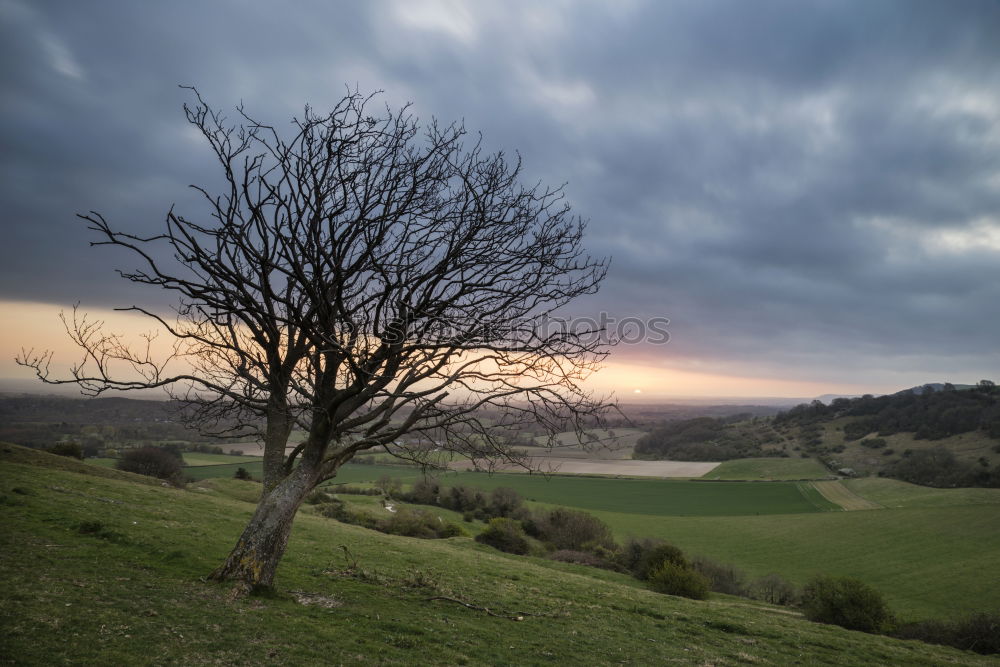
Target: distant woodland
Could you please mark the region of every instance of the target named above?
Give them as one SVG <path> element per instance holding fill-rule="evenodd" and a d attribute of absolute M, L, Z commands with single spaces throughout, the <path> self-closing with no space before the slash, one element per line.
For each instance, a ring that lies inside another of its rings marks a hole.
<path fill-rule="evenodd" d="M 913 441 L 936 441 L 964 434 L 975 434 L 978 438 L 997 440 L 991 450 L 1000 454 L 1000 389 L 991 381 L 985 380 L 974 386 L 958 388 L 950 384 L 928 385 L 878 397 L 867 395 L 857 398 L 837 398 L 826 404 L 820 401 L 800 405 L 769 418 L 751 418 L 747 415 L 722 418 L 702 418 L 666 421 L 636 442 L 635 458 L 706 461 L 721 461 L 739 458 L 769 456 L 791 456 L 789 448 L 803 456 L 814 456 L 837 471 L 836 456 L 849 446 L 881 454 L 886 462 L 879 467 L 879 474 L 923 485 L 943 487 L 972 486 L 1000 487 L 1000 465 L 993 466 L 984 458 L 974 461 L 962 460 L 945 446 L 929 447 L 896 452 L 886 446 L 886 437 L 909 433 Z M 831 445 L 822 435 L 835 419 L 840 444 Z"/>

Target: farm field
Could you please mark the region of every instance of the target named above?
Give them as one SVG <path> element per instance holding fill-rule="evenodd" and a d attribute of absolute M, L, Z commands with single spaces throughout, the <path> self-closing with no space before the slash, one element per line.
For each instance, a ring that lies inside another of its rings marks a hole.
<path fill-rule="evenodd" d="M 885 478 L 859 478 L 843 480 L 842 484 L 856 493 L 872 501 L 891 508 L 906 507 L 936 507 L 970 505 L 994 505 L 1000 514 L 1000 489 L 984 488 L 972 488 L 942 489 L 920 486 L 902 481 Z"/>
<path fill-rule="evenodd" d="M 861 512 L 841 512 L 839 507 L 822 496 L 810 482 L 721 482 L 660 480 L 463 472 L 448 472 L 438 477 L 444 486 L 460 484 L 488 489 L 506 485 L 536 504 L 570 506 L 588 511 L 605 520 L 619 537 L 644 536 L 664 538 L 688 552 L 738 566 L 754 577 L 776 571 L 799 585 L 818 573 L 859 577 L 884 592 L 898 611 L 910 618 L 942 617 L 1000 605 L 1000 580 L 983 575 L 991 572 L 1000 553 L 1000 489 L 931 489 L 889 479 L 871 478 L 837 481 L 849 496 L 887 508 Z M 340 470 L 336 483 L 367 484 L 386 474 L 409 484 L 423 476 L 417 467 L 349 464 Z M 238 464 L 190 469 L 186 471 L 231 478 Z M 752 460 L 743 469 L 754 470 Z"/>
<path fill-rule="evenodd" d="M 631 477 L 686 478 L 694 478 L 706 476 L 719 464 L 712 462 L 655 461 L 624 459 L 611 459 L 599 460 L 578 458 L 566 458 L 536 454 L 533 459 L 533 465 L 545 473 L 614 476 Z M 454 470 L 473 470 L 471 461 L 464 460 L 451 463 L 449 467 Z M 521 469 L 512 465 L 500 465 L 498 471 L 513 471 Z"/>
<path fill-rule="evenodd" d="M 0 534 L 0 616 L 4 657 L 20 664 L 260 664 L 501 664 L 795 664 L 986 665 L 989 657 L 806 622 L 794 611 L 719 595 L 702 602 L 651 593 L 625 575 L 541 559 L 508 556 L 460 536 L 446 540 L 417 540 L 383 534 L 301 512 L 297 520 L 272 595 L 233 600 L 228 588 L 200 580 L 225 556 L 253 508 L 220 492 L 255 485 L 230 480 L 206 483 L 206 491 L 163 488 L 136 476 L 38 455 L 35 466 L 16 462 L 10 448 L 0 451 L 0 495 L 4 500 L 5 530 Z M 431 597 L 449 596 L 505 613 L 525 613 L 519 624 Z M 83 534 L 79 527 L 97 521 L 103 534 Z M 351 570 L 339 545 L 347 545 L 359 569 Z"/>
<path fill-rule="evenodd" d="M 765 457 L 732 460 L 723 462 L 703 476 L 704 479 L 721 480 L 818 480 L 831 478 L 831 473 L 820 462 L 813 458 L 793 458 Z"/>
<path fill-rule="evenodd" d="M 978 610 L 999 610 L 1000 579 L 992 575 L 1000 552 L 1000 506 L 980 505 L 976 506 L 921 507 L 852 512 L 834 512 L 775 516 L 705 517 L 642 516 L 634 514 L 597 511 L 591 512 L 608 523 L 620 538 L 631 536 L 653 536 L 663 538 L 689 552 L 738 566 L 754 577 L 775 572 L 800 585 L 817 573 L 857 577 L 881 591 L 900 614 L 915 619 L 960 615 Z"/>
<path fill-rule="evenodd" d="M 559 504 L 586 509 L 633 513 L 643 515 L 701 516 L 778 514 L 840 510 L 838 506 L 826 500 L 807 483 L 781 482 L 770 483 L 740 482 L 709 482 L 649 479 L 617 479 L 602 477 L 500 473 L 491 474 L 465 471 L 438 472 L 437 477 L 443 486 L 466 485 L 491 490 L 498 487 L 510 487 L 529 500 L 551 504 Z M 424 476 L 418 467 L 408 466 L 369 465 L 347 464 L 340 469 L 336 478 L 326 485 L 371 483 L 385 475 L 399 479 L 405 484 L 411 484 Z M 239 464 L 185 469 L 185 474 L 194 479 L 207 479 L 211 477 L 232 477 Z M 260 476 L 260 464 L 251 462 L 242 466 L 255 476 Z"/>
<path fill-rule="evenodd" d="M 489 490 L 499 487 L 512 488 L 527 499 L 543 503 L 564 505 L 589 510 L 601 510 L 645 515 L 700 516 L 775 514 L 828 511 L 841 509 L 826 500 L 807 483 L 781 482 L 772 483 L 732 482 L 723 483 L 571 476 L 550 476 L 504 473 L 449 472 L 438 477 L 442 486 L 461 485 L 474 486 Z M 391 469 L 387 466 L 344 466 L 335 483 L 373 481 L 384 474 L 399 478 L 409 484 L 420 476 L 419 470 L 403 468 Z"/>
<path fill-rule="evenodd" d="M 193 452 L 184 452 L 183 457 L 185 463 L 189 466 L 203 466 L 236 463 L 260 462 L 261 458 L 256 456 L 244 455 L 243 456 L 212 454 Z"/>
<path fill-rule="evenodd" d="M 849 511 L 883 509 L 882 505 L 858 495 L 843 485 L 839 479 L 830 481 L 818 481 L 812 482 L 813 487 L 825 498 L 831 502 L 841 506 L 844 510 Z"/>

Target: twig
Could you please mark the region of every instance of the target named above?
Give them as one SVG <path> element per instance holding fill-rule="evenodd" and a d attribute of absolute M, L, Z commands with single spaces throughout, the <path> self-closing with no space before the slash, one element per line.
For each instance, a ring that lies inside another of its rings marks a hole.
<path fill-rule="evenodd" d="M 357 559 L 350 552 L 346 545 L 339 545 L 345 554 L 345 559 L 347 562 L 347 568 L 349 571 L 357 569 Z"/>
<path fill-rule="evenodd" d="M 444 596 L 435 596 L 426 599 L 426 601 L 445 601 L 455 603 L 474 610 L 482 611 L 493 617 L 502 618 L 514 621 L 523 621 L 525 616 L 540 616 L 540 614 L 532 614 L 524 612 L 520 612 L 514 615 L 496 613 L 485 607 L 471 604 L 457 599 Z"/>

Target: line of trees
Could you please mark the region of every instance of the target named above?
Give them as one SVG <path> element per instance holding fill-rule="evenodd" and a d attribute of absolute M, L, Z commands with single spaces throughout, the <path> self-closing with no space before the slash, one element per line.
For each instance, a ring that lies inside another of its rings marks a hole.
<path fill-rule="evenodd" d="M 992 381 L 984 380 L 972 388 L 956 389 L 952 384 L 945 384 L 939 389 L 931 385 L 926 385 L 918 391 L 910 390 L 878 397 L 868 395 L 858 398 L 836 398 L 828 405 L 818 401 L 797 406 L 774 417 L 775 425 L 814 423 L 842 417 L 857 417 L 844 426 L 845 440 L 856 440 L 873 433 L 883 436 L 904 432 L 914 433 L 916 439 L 936 440 L 959 434 L 980 430 L 990 437 L 1000 439 L 1000 392 Z"/>
<path fill-rule="evenodd" d="M 635 446 L 633 457 L 641 459 L 658 459 L 696 461 L 717 461 L 760 456 L 788 456 L 783 450 L 763 449 L 763 445 L 772 442 L 766 429 L 755 426 L 751 428 L 741 428 L 740 423 L 752 418 L 748 413 L 721 418 L 703 417 L 668 422 L 639 438 Z"/>

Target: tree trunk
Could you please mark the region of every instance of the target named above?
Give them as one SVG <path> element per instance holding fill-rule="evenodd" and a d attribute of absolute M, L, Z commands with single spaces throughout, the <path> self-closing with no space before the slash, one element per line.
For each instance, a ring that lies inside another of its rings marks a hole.
<path fill-rule="evenodd" d="M 255 512 L 225 562 L 211 574 L 209 578 L 220 581 L 234 580 L 239 582 L 244 593 L 255 589 L 271 587 L 277 567 L 285 551 L 295 515 L 305 497 L 315 486 L 316 476 L 305 470 L 300 466 L 270 491 L 264 492 Z"/>
<path fill-rule="evenodd" d="M 263 464 L 263 477 L 264 493 L 270 493 L 277 485 L 285 475 L 285 464 L 286 448 L 291 428 L 293 424 L 285 401 L 281 396 L 272 395 L 268 408 L 264 441 Z"/>

